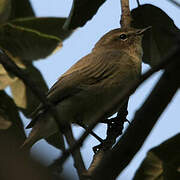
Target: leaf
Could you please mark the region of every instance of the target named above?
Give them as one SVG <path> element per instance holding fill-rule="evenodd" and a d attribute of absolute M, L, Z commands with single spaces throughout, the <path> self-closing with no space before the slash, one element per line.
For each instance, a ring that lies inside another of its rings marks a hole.
<path fill-rule="evenodd" d="M 0 63 L 0 90 L 1 90 L 5 89 L 8 85 L 12 84 L 17 78 L 15 77 L 13 78 L 8 75 L 6 71 Z"/>
<path fill-rule="evenodd" d="M 23 129 L 23 125 L 19 116 L 18 110 L 12 99 L 3 91 L 0 91 L 0 120 L 1 123 L 0 128 L 0 141 L 2 141 L 6 139 L 8 140 L 12 134 L 16 136 L 16 142 L 13 142 L 9 141 L 9 148 L 12 148 L 12 152 L 13 151 L 15 147 L 17 149 L 22 144 L 25 139 L 25 134 Z M 1 121 L 2 120 L 1 118 L 3 118 L 3 121 L 7 121 L 6 123 Z M 3 122 L 5 126 L 3 127 L 1 126 L 2 124 Z"/>
<path fill-rule="evenodd" d="M 20 79 L 16 79 L 10 86 L 12 92 L 13 98 L 17 106 L 20 108 L 24 115 L 28 117 L 28 115 L 32 113 L 34 110 L 40 103 L 40 102 L 36 95 L 34 95 L 29 87 L 26 86 Z M 41 89 L 42 92 L 46 93 L 48 90 L 48 88 L 39 70 L 36 68 L 31 64 L 29 64 L 25 70 L 26 70 L 29 75 L 30 73 L 32 78 L 33 77 L 35 82 Z M 64 141 L 63 136 L 59 133 L 57 133 L 47 138 L 46 139 L 47 142 L 53 146 L 62 150 L 64 147 Z"/>
<path fill-rule="evenodd" d="M 0 0 L 0 24 L 4 23 L 5 22 L 9 19 L 11 12 L 11 0 Z"/>
<path fill-rule="evenodd" d="M 32 93 L 31 89 L 24 84 L 19 78 L 12 78 L 12 82 L 11 82 L 10 86 L 14 100 L 19 109 L 23 112 L 25 116 L 28 116 L 40 103 L 39 99 Z M 41 74 L 38 69 L 36 69 L 33 65 L 29 63 L 24 66 L 21 64 L 18 66 L 22 68 L 22 66 L 27 73 L 27 74 L 31 74 L 31 77 L 33 77 L 36 84 L 40 87 L 42 92 L 46 93 L 48 90 L 48 88 Z M 48 143 L 62 150 L 64 147 L 64 140 L 62 135 L 58 133 L 55 134 L 51 136 L 46 139 Z M 15 59 L 8 53 L 11 59 L 17 63 L 18 63 L 18 59 L 17 58 Z M 1 128 L 1 124 L 4 126 L 6 125 L 1 123 L 1 114 L 0 115 L 0 129 L 1 129 L 6 127 L 3 127 Z M 10 80 L 11 78 L 11 76 L 10 78 L 6 72 L 6 78 L 7 76 Z"/>
<path fill-rule="evenodd" d="M 146 32 L 144 36 L 142 44 L 143 46 L 144 55 L 143 56 L 143 60 L 144 62 L 149 64 L 149 65 L 153 66 L 160 62 L 177 42 L 177 38 L 176 37 L 178 33 L 180 33 L 178 29 L 174 24 L 173 20 L 164 12 L 160 9 L 159 8 L 149 4 L 145 4 L 140 6 L 139 7 L 132 10 L 131 13 L 134 21 L 132 22 L 132 26 L 136 27 L 137 28 L 143 28 L 148 26 L 152 26 L 152 27 L 151 31 Z"/>
<path fill-rule="evenodd" d="M 66 31 L 61 28 L 61 25 L 65 22 L 65 18 L 24 18 L 26 19 L 21 19 L 12 21 L 1 26 L 0 27 L 0 44 L 1 48 L 11 53 L 13 57 L 18 57 L 24 61 L 31 61 L 46 57 L 52 53 L 56 48 L 62 46 L 62 41 L 68 37 L 72 32 L 73 31 Z"/>
<path fill-rule="evenodd" d="M 11 1 L 12 6 L 11 11 L 11 15 L 10 19 L 14 19 L 24 17 L 34 17 L 35 15 L 35 14 L 31 5 L 30 1 L 28 0 L 11 0 L 12 2 Z"/>
<path fill-rule="evenodd" d="M 24 84 L 18 77 L 10 86 L 12 92 L 13 98 L 17 106 L 21 109 L 25 116 L 29 115 L 39 104 L 40 102 L 38 98 L 32 93 L 31 89 Z M 41 89 L 42 92 L 46 93 L 48 90 L 48 88 L 39 70 L 29 63 L 26 68 L 25 71 L 33 77 L 34 81 Z"/>
<path fill-rule="evenodd" d="M 10 127 L 12 123 L 11 122 L 6 119 L 8 119 L 5 113 L 4 115 L 4 112 L 1 112 L 2 111 L 0 108 L 0 126 L 0 130 L 4 130 L 9 128 Z"/>
<path fill-rule="evenodd" d="M 24 84 L 20 79 L 17 79 L 14 83 L 10 85 L 10 87 L 12 92 L 13 98 L 17 106 L 20 108 L 24 115 L 28 117 L 28 115 L 32 113 L 34 110 L 40 103 L 39 99 L 32 93 L 31 89 Z M 32 65 L 28 65 L 26 70 L 28 74 L 32 74 L 30 75 L 35 78 L 34 80 L 37 85 L 38 85 L 42 92 L 46 93 L 48 90 L 48 88 L 39 70 Z M 64 146 L 64 140 L 62 134 L 58 133 L 56 133 L 47 138 L 46 139 L 47 142 L 53 146 L 62 150 L 63 150 Z"/>
<path fill-rule="evenodd" d="M 172 179 L 175 180 L 179 180 L 180 178 L 179 167 L 180 169 L 180 156 L 179 152 L 180 146 L 180 134 L 177 134 L 177 135 L 169 139 L 160 145 L 152 149 L 148 152 L 146 157 L 137 171 L 135 175 L 134 180 L 168 180 Z"/>
<path fill-rule="evenodd" d="M 7 22 L 9 20 L 18 18 L 27 17 L 34 17 L 35 15 L 30 2 L 28 1 L 30 0 L 0 0 L 0 24 Z"/>
<path fill-rule="evenodd" d="M 43 17 L 39 18 L 25 18 L 17 19 L 13 21 L 12 20 L 12 24 L 23 27 L 23 28 L 32 29 L 40 32 L 44 34 L 46 34 L 50 36 L 54 36 L 60 38 L 61 40 L 65 40 L 72 32 L 73 31 L 69 31 L 62 29 L 62 27 L 64 24 L 67 18 L 63 18 L 47 17 Z"/>
<path fill-rule="evenodd" d="M 179 154 L 180 146 L 180 133 L 178 133 L 178 134 L 172 137 L 164 142 L 158 146 L 152 149 L 151 151 L 155 153 L 164 163 L 170 164 L 178 168 L 180 167 L 180 152 Z"/>
<path fill-rule="evenodd" d="M 155 153 L 149 152 L 148 152 L 146 157 L 139 168 L 135 175 L 134 179 L 132 180 L 159 180 L 163 177 L 161 177 L 163 170 L 162 163 L 160 159 L 155 155 L 153 154 Z"/>
<path fill-rule="evenodd" d="M 74 29 L 78 27 L 81 27 L 89 20 L 94 16 L 99 8 L 106 0 L 74 0 L 73 3 L 69 16 L 66 21 L 63 27 L 65 29 Z"/>
<path fill-rule="evenodd" d="M 2 90 L 6 88 L 6 87 L 10 85 L 17 80 L 17 77 L 16 77 L 10 73 L 8 72 L 7 74 L 7 72 L 1 64 L 0 65 L 0 90 Z M 11 55 L 7 50 L 6 53 L 14 62 L 15 62 L 17 66 L 24 69 L 25 67 L 25 66 L 20 59 L 16 57 L 16 58 Z"/>

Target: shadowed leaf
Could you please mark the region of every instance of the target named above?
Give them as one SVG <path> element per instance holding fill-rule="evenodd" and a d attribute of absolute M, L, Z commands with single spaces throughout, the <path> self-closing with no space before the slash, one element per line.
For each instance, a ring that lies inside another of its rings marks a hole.
<path fill-rule="evenodd" d="M 32 93 L 31 89 L 24 84 L 19 78 L 16 78 L 10 86 L 12 92 L 13 98 L 17 106 L 18 106 L 25 116 L 27 116 L 32 113 L 32 112 L 40 103 L 39 99 Z M 45 93 L 48 91 L 48 88 L 39 70 L 32 65 L 33 64 L 28 64 L 27 68 L 24 70 L 33 77 L 35 82 L 41 90 Z M 47 138 L 46 139 L 48 143 L 62 150 L 64 147 L 64 143 L 63 136 L 59 133 L 57 133 Z"/>
<path fill-rule="evenodd" d="M 9 72 L 8 73 L 0 63 L 0 90 L 2 90 L 6 88 L 8 86 L 15 82 L 18 78 Z M 6 53 L 14 62 L 15 62 L 18 67 L 25 69 L 25 66 L 19 58 L 17 56 L 16 58 L 11 55 L 7 50 Z"/>
<path fill-rule="evenodd" d="M 168 180 L 172 179 L 175 180 L 179 180 L 180 178 L 180 174 L 179 170 L 180 166 L 180 156 L 179 152 L 180 146 L 180 134 L 177 134 L 177 135 L 166 141 L 158 146 L 154 148 L 149 151 L 146 157 L 137 171 L 135 175 L 134 180 Z"/>
<path fill-rule="evenodd" d="M 32 93 L 31 89 L 24 84 L 20 79 L 17 79 L 14 83 L 10 85 L 11 90 L 12 92 L 13 98 L 16 104 L 20 109 L 23 113 L 24 115 L 28 117 L 28 115 L 32 113 L 32 112 L 40 103 L 39 99 Z M 26 70 L 27 72 L 28 70 L 30 74 L 31 72 L 32 77 L 35 77 L 35 79 L 34 79 L 39 88 L 46 93 L 48 90 L 48 88 L 41 74 L 38 69 L 36 69 L 32 64 L 30 67 L 30 64 Z M 49 136 L 51 137 L 46 138 L 46 141 L 53 146 L 62 150 L 64 149 L 64 142 L 63 137 L 60 133 L 56 133 L 56 134 Z"/>
<path fill-rule="evenodd" d="M 10 19 L 14 19 L 24 17 L 30 17 L 35 16 L 35 14 L 32 8 L 31 4 L 29 0 L 11 0 L 12 7 L 11 10 L 11 15 Z"/>
<path fill-rule="evenodd" d="M 24 19 L 14 20 L 9 23 L 0 26 L 0 47 L 8 51 L 12 54 L 13 57 L 18 57 L 23 60 L 27 61 L 31 61 L 46 57 L 52 53 L 57 47 L 61 47 L 62 45 L 62 41 L 68 37 L 72 32 L 73 31 L 66 31 L 61 28 L 61 25 L 65 22 L 65 18 L 28 18 Z"/>
<path fill-rule="evenodd" d="M 23 128 L 23 125 L 19 116 L 18 110 L 12 99 L 3 91 L 0 91 L 0 119 L 1 121 L 2 116 L 4 121 L 8 121 L 8 123 L 6 123 L 6 126 L 11 124 L 11 125 L 8 129 L 4 128 L 3 130 L 2 126 L 0 132 L 0 136 L 1 142 L 3 139 L 7 139 L 13 134 L 15 134 L 17 139 L 16 142 L 13 142 L 9 141 L 9 147 L 12 151 L 15 149 L 19 148 L 19 147 L 23 142 L 25 140 L 25 136 Z"/>
<path fill-rule="evenodd" d="M 143 57 L 143 61 L 146 63 L 150 64 L 152 66 L 156 65 L 161 59 L 165 57 L 171 48 L 172 47 L 177 43 L 177 40 L 176 35 L 180 32 L 176 26 L 174 24 L 173 20 L 164 12 L 160 9 L 154 6 L 149 4 L 144 4 L 146 5 L 142 5 L 137 8 L 133 9 L 131 13 L 134 21 L 133 21 L 132 25 L 135 27 L 139 28 L 143 28 L 148 26 L 152 26 L 152 27 L 151 31 L 146 32 L 144 36 L 142 44 L 144 53 Z"/>
<path fill-rule="evenodd" d="M 74 0 L 73 3 L 69 16 L 65 23 L 64 28 L 65 29 L 75 29 L 75 28 L 83 26 L 84 24 L 94 16 L 99 8 L 106 0 Z"/>
<path fill-rule="evenodd" d="M 0 0 L 0 24 L 4 23 L 5 22 L 9 19 L 11 12 L 11 0 Z"/>
<path fill-rule="evenodd" d="M 24 17 L 34 17 L 35 15 L 30 2 L 28 1 L 30 0 L 0 0 L 0 24 L 7 22 L 9 20 Z"/>
<path fill-rule="evenodd" d="M 23 27 L 24 28 L 35 30 L 47 35 L 52 36 L 50 35 L 57 37 L 62 40 L 65 40 L 72 32 L 73 31 L 69 31 L 62 29 L 62 27 L 65 22 L 67 18 L 63 18 L 47 17 L 43 17 L 39 18 L 25 18 L 17 19 L 13 21 L 12 20 L 12 24 Z"/>
<path fill-rule="evenodd" d="M 5 88 L 9 85 L 11 84 L 18 78 L 14 77 L 14 78 L 9 76 L 1 64 L 0 65 L 0 90 L 6 89 Z"/>
<path fill-rule="evenodd" d="M 12 92 L 13 98 L 17 106 L 21 109 L 24 114 L 25 115 L 29 115 L 38 105 L 40 103 L 39 100 L 23 82 L 18 77 L 10 86 Z M 29 63 L 26 68 L 25 71 L 33 77 L 35 82 L 41 89 L 45 94 L 48 90 L 48 88 L 39 70 L 33 66 L 33 65 Z"/>
<path fill-rule="evenodd" d="M 162 161 L 153 153 L 152 152 L 148 152 L 147 156 L 146 157 L 143 161 L 141 165 L 136 173 L 134 179 L 132 180 L 158 180 L 162 179 L 163 180 L 162 175 L 163 169 L 162 165 Z"/>
<path fill-rule="evenodd" d="M 8 119 L 7 115 L 3 113 L 1 109 L 0 110 L 0 130 L 4 130 L 9 128 L 10 127 L 12 123 L 11 122 L 6 119 Z"/>

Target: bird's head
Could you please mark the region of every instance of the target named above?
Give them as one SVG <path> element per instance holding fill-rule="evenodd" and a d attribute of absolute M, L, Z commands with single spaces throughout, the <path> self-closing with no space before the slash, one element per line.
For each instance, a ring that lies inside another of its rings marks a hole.
<path fill-rule="evenodd" d="M 140 29 L 130 28 L 126 29 L 120 28 L 112 30 L 104 35 L 96 44 L 94 48 L 94 50 L 102 49 L 105 50 L 113 49 L 114 50 L 121 50 L 133 52 L 138 51 L 142 51 L 141 44 L 141 42 L 144 32 L 150 28 L 151 27 L 146 27 L 148 28 Z M 141 52 L 136 52 L 139 53 Z"/>

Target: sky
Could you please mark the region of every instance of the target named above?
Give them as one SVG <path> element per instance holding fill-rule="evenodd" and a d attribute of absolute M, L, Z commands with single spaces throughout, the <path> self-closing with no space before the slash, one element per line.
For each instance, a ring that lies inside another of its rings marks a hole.
<path fill-rule="evenodd" d="M 71 37 L 64 41 L 63 47 L 59 51 L 45 59 L 35 62 L 35 66 L 39 68 L 48 84 L 49 88 L 53 85 L 60 75 L 73 65 L 76 61 L 90 52 L 94 45 L 99 39 L 103 35 L 110 30 L 119 27 L 120 13 L 120 0 L 107 0 L 101 7 L 91 21 L 88 21 L 85 26 L 76 30 Z M 136 170 L 145 156 L 148 150 L 164 141 L 165 140 L 179 132 L 179 119 L 180 113 L 178 109 L 180 106 L 180 93 L 178 92 L 162 115 L 141 149 L 129 165 L 118 178 L 118 180 L 131 180 Z M 36 15 L 40 17 L 45 16 L 67 17 L 71 8 L 72 0 L 58 1 L 60 0 L 30 0 L 35 11 Z M 128 108 L 129 113 L 127 118 L 131 121 L 137 109 L 141 106 L 145 99 L 149 94 L 162 73 L 163 72 L 158 72 L 137 89 L 137 91 L 131 96 Z M 162 9 L 173 19 L 176 26 L 180 28 L 180 10 L 167 0 L 142 0 L 141 3 L 151 3 Z M 42 140 L 32 147 L 32 153 L 35 154 L 40 151 L 45 158 L 44 160 L 46 164 L 50 164 L 55 159 L 59 156 L 60 152 L 56 149 L 49 145 L 43 140 Z M 85 142 L 82 149 L 83 158 L 87 167 L 92 160 L 93 154 L 92 147 L 99 143 L 93 137 L 89 137 Z M 77 176 L 73 166 L 72 158 L 70 158 L 65 165 L 65 169 L 72 173 L 74 180 L 76 180 Z M 105 137 L 105 133 L 106 127 L 100 124 L 95 130 L 101 137 Z M 79 137 L 83 129 L 74 126 L 75 137 Z M 130 5 L 131 9 L 137 7 L 136 0 L 131 0 Z M 143 72 L 150 68 L 149 66 L 143 64 Z M 25 121 L 25 125 L 29 122 Z"/>

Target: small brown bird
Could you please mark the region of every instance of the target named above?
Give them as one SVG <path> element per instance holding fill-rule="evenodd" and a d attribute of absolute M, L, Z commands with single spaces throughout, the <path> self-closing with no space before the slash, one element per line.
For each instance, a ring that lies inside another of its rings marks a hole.
<path fill-rule="evenodd" d="M 76 63 L 67 71 L 66 71 L 52 87 L 49 91 L 47 95 L 48 100 L 56 107 L 59 115 L 59 118 L 62 124 L 67 122 L 74 123 L 82 122 L 87 125 L 91 119 L 96 116 L 97 112 L 101 111 L 107 104 L 127 87 L 132 82 L 139 80 L 141 69 L 142 50 L 141 43 L 143 33 L 150 28 L 140 29 L 131 28 L 125 29 L 118 28 L 110 31 L 101 38 L 96 44 L 91 53 L 81 59 Z M 56 133 L 58 129 L 55 122 L 47 109 L 45 109 L 42 104 L 36 109 L 34 118 L 26 128 L 33 128 L 29 136 L 25 141 L 23 145 L 24 148 L 29 148 L 40 139 L 48 137 Z M 106 114 L 107 118 L 117 112 L 120 107 L 120 105 L 110 112 Z M 62 137 L 62 150 L 64 147 L 64 142 Z"/>

